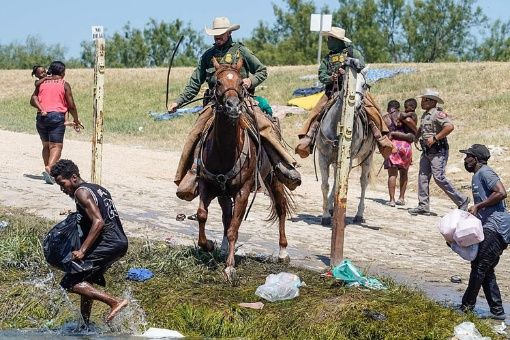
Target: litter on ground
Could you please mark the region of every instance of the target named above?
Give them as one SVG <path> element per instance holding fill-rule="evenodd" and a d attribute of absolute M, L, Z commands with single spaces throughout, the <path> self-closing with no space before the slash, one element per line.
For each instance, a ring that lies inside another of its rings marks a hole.
<path fill-rule="evenodd" d="M 127 274 L 127 279 L 135 281 L 139 281 L 142 282 L 148 280 L 154 276 L 152 272 L 150 270 L 143 268 L 130 268 Z"/>
<path fill-rule="evenodd" d="M 374 278 L 370 278 L 366 277 L 354 266 L 350 260 L 344 259 L 339 265 L 332 269 L 332 273 L 333 277 L 337 279 L 345 282 L 349 287 L 356 286 L 360 286 L 365 288 L 376 289 L 374 290 L 386 289 L 386 287 L 378 280 Z"/>

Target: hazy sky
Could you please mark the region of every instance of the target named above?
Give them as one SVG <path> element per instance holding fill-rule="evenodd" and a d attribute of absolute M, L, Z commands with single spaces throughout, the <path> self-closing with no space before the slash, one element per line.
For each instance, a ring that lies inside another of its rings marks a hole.
<path fill-rule="evenodd" d="M 44 1 L 26 0 L 2 0 L 0 15 L 0 44 L 7 44 L 15 41 L 23 43 L 29 34 L 37 37 L 46 44 L 54 44 L 59 43 L 67 48 L 67 57 L 78 57 L 80 50 L 80 41 L 91 39 L 91 25 L 103 25 L 107 35 L 121 30 L 123 25 L 129 21 L 133 27 L 142 28 L 152 18 L 158 20 L 172 21 L 178 18 L 186 23 L 190 23 L 193 28 L 202 32 L 205 25 L 210 27 L 214 16 L 228 16 L 233 23 L 241 24 L 241 29 L 235 32 L 235 36 L 240 38 L 248 36 L 261 20 L 271 24 L 274 20 L 272 3 L 285 8 L 282 0 L 190 0 L 186 1 L 164 0 L 146 0 L 142 1 L 128 0 L 92 0 L 88 1 L 76 0 L 48 0 Z M 499 18 L 506 22 L 510 19 L 510 0 L 479 0 L 478 4 L 492 20 Z M 316 0 L 315 4 L 319 8 L 326 4 L 331 9 L 336 10 L 339 6 L 337 0 Z M 208 43 L 210 38 L 206 37 Z"/>

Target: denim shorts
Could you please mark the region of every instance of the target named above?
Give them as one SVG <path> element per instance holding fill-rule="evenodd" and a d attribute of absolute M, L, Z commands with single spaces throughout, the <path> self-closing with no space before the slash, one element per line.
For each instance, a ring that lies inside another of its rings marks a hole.
<path fill-rule="evenodd" d="M 40 136 L 41 141 L 46 142 L 59 143 L 63 143 L 65 131 L 65 113 L 57 112 L 48 112 L 46 116 L 42 116 L 39 112 L 37 115 L 36 120 L 36 127 L 38 132 Z"/>

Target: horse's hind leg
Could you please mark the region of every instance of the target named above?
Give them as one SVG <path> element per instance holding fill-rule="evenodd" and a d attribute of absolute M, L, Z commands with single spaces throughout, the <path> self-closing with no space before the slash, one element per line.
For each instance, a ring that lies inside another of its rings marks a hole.
<path fill-rule="evenodd" d="M 228 252 L 228 243 L 227 232 L 231 222 L 232 217 L 232 213 L 233 203 L 231 198 L 227 196 L 218 196 L 218 202 L 222 210 L 222 221 L 224 229 L 224 233 L 221 245 L 221 254 L 224 255 Z"/>
<path fill-rule="evenodd" d="M 199 223 L 199 234 L 198 245 L 203 249 L 210 252 L 214 250 L 214 246 L 213 241 L 207 240 L 205 232 L 205 225 L 207 220 L 208 214 L 208 207 L 213 197 L 209 196 L 205 190 L 200 190 L 200 195 L 199 206 L 197 212 L 197 219 Z M 199 185 L 199 188 L 204 186 L 205 185 Z"/>
<path fill-rule="evenodd" d="M 364 214 L 365 205 L 364 203 L 366 191 L 369 182 L 371 165 L 373 157 L 373 154 L 368 157 L 368 158 L 364 160 L 361 166 L 362 169 L 360 179 L 361 189 L 360 200 L 358 206 L 357 212 L 354 218 L 353 223 L 362 223 L 365 221 L 363 216 Z"/>
<path fill-rule="evenodd" d="M 288 263 L 290 262 L 290 257 L 287 251 L 287 245 L 288 245 L 285 232 L 285 224 L 286 220 L 288 203 L 288 199 L 285 193 L 285 189 L 283 184 L 274 177 L 271 182 L 270 186 L 272 193 L 272 198 L 273 208 L 276 212 L 278 218 L 279 226 L 279 251 L 278 260 L 279 262 Z"/>

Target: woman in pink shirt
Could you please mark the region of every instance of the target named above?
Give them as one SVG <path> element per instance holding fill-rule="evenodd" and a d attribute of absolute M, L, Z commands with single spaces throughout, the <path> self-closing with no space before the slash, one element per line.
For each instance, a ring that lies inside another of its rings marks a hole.
<path fill-rule="evenodd" d="M 79 120 L 77 110 L 69 83 L 64 80 L 65 72 L 65 64 L 59 61 L 53 61 L 48 70 L 49 77 L 45 78 L 35 89 L 30 102 L 32 106 L 38 109 L 36 120 L 36 127 L 43 145 L 42 153 L 45 169 L 42 174 L 47 184 L 54 184 L 54 180 L 50 176 L 51 167 L 60 159 L 63 146 L 63 142 L 65 131 L 65 116 L 68 111 L 73 117 L 72 125 L 78 130 L 82 126 Z"/>

